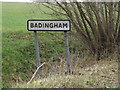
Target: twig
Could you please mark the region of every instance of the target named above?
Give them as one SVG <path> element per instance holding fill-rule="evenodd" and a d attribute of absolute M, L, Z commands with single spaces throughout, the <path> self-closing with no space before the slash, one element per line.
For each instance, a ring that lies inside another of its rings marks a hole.
<path fill-rule="evenodd" d="M 40 67 L 42 67 L 45 63 L 45 62 L 39 66 L 36 70 L 29 82 L 26 84 L 28 84 L 32 81 Z"/>

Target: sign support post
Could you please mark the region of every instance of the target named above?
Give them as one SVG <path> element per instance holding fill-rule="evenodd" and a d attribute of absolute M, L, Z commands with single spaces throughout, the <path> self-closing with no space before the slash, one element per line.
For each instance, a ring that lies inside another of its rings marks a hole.
<path fill-rule="evenodd" d="M 37 37 L 37 31 L 34 31 L 35 44 L 36 55 L 37 59 L 37 65 L 39 68 L 40 64 L 40 60 L 39 47 Z M 38 72 L 41 77 L 42 72 L 40 71 L 42 71 L 41 68 L 38 70 Z"/>
<path fill-rule="evenodd" d="M 69 75 L 70 73 L 70 59 L 69 46 L 68 39 L 68 35 L 67 31 L 64 31 L 65 39 L 65 44 L 67 57 L 67 71 Z"/>

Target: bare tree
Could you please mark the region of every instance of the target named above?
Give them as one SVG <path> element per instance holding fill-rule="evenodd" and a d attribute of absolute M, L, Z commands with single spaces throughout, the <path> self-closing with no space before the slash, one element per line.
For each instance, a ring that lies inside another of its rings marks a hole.
<path fill-rule="evenodd" d="M 117 44 L 120 40 L 120 2 L 73 2 L 68 2 L 65 0 L 65 1 L 61 3 L 61 2 L 56 1 L 56 3 L 51 3 L 43 4 L 43 5 L 52 10 L 54 14 L 51 14 L 59 18 L 62 16 L 64 16 L 68 18 L 71 22 L 73 26 L 79 35 L 81 40 L 82 40 L 89 50 L 93 55 L 97 55 L 97 59 L 99 60 L 104 53 L 107 53 L 109 56 L 109 53 L 112 53 Z"/>

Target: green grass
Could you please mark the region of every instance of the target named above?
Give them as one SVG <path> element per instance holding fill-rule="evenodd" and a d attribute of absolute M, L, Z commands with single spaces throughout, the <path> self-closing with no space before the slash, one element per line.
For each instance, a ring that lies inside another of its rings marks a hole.
<path fill-rule="evenodd" d="M 3 87 L 11 87 L 12 83 L 16 83 L 16 81 L 23 81 L 29 79 L 29 78 L 34 70 L 35 70 L 37 61 L 36 58 L 35 52 L 34 41 L 33 32 L 29 32 L 27 29 L 27 20 L 30 19 L 55 19 L 54 17 L 45 14 L 38 9 L 38 5 L 37 4 L 29 3 L 2 3 L 2 34 L 3 32 L 2 39 L 2 62 L 2 68 L 3 76 L 2 74 L 3 80 Z M 48 32 L 38 32 L 38 38 L 40 46 L 40 48 L 41 62 L 45 61 L 51 58 L 53 58 L 53 60 L 55 60 L 59 57 L 56 54 L 62 55 L 64 50 L 64 41 L 53 37 L 53 36 L 48 34 Z M 49 13 L 51 13 L 51 11 L 40 4 L 39 6 L 40 6 L 39 8 Z M 54 33 L 54 35 L 61 36 L 62 33 Z M 62 39 L 64 36 L 62 34 Z"/>
<path fill-rule="evenodd" d="M 32 19 L 57 19 L 53 16 L 51 16 L 44 13 L 41 10 L 45 11 L 47 13 L 52 13 L 52 11 L 45 7 L 40 4 L 28 3 L 2 3 L 2 73 L 3 87 L 12 87 L 13 84 L 17 82 L 28 81 L 36 68 L 37 62 L 35 53 L 34 40 L 33 32 L 28 31 L 27 28 L 27 20 Z M 50 32 L 51 34 L 48 32 L 38 32 L 38 37 L 40 52 L 40 58 L 41 62 L 48 61 L 48 60 L 55 61 L 59 60 L 59 57 L 63 57 L 66 55 L 65 52 L 65 47 L 64 36 L 63 32 Z M 72 45 L 70 45 L 70 52 L 72 49 Z M 69 42 L 73 43 L 72 40 Z M 73 37 L 70 38 L 74 39 Z"/>
<path fill-rule="evenodd" d="M 40 10 L 39 9 L 40 6 L 40 9 L 45 10 L 47 12 L 52 12 L 44 7 L 45 6 L 29 3 L 3 3 L 2 6 L 2 19 L 3 19 L 2 23 L 3 33 L 6 32 L 15 32 L 13 33 L 18 32 L 27 32 L 26 25 L 27 27 L 27 20 L 30 19 L 54 19 L 52 18 L 56 19 L 55 18 L 48 15 L 46 15 Z"/>

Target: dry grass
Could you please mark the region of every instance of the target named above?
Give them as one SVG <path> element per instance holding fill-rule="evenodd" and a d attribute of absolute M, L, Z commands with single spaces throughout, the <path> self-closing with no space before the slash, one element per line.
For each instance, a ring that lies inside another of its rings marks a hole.
<path fill-rule="evenodd" d="M 66 70 L 65 71 L 66 65 L 66 60 L 64 58 L 60 58 L 60 62 L 47 62 L 46 66 L 43 67 L 43 75 L 44 77 L 40 79 L 35 80 L 31 83 L 27 85 L 27 84 L 18 85 L 17 87 L 27 88 L 25 87 L 34 88 L 117 88 L 118 86 L 118 65 L 117 60 L 112 60 L 110 61 L 111 58 L 109 58 L 99 61 L 97 61 L 92 58 L 84 57 L 86 58 L 76 58 L 76 56 L 75 55 L 71 55 L 71 75 L 67 75 L 65 74 Z"/>

